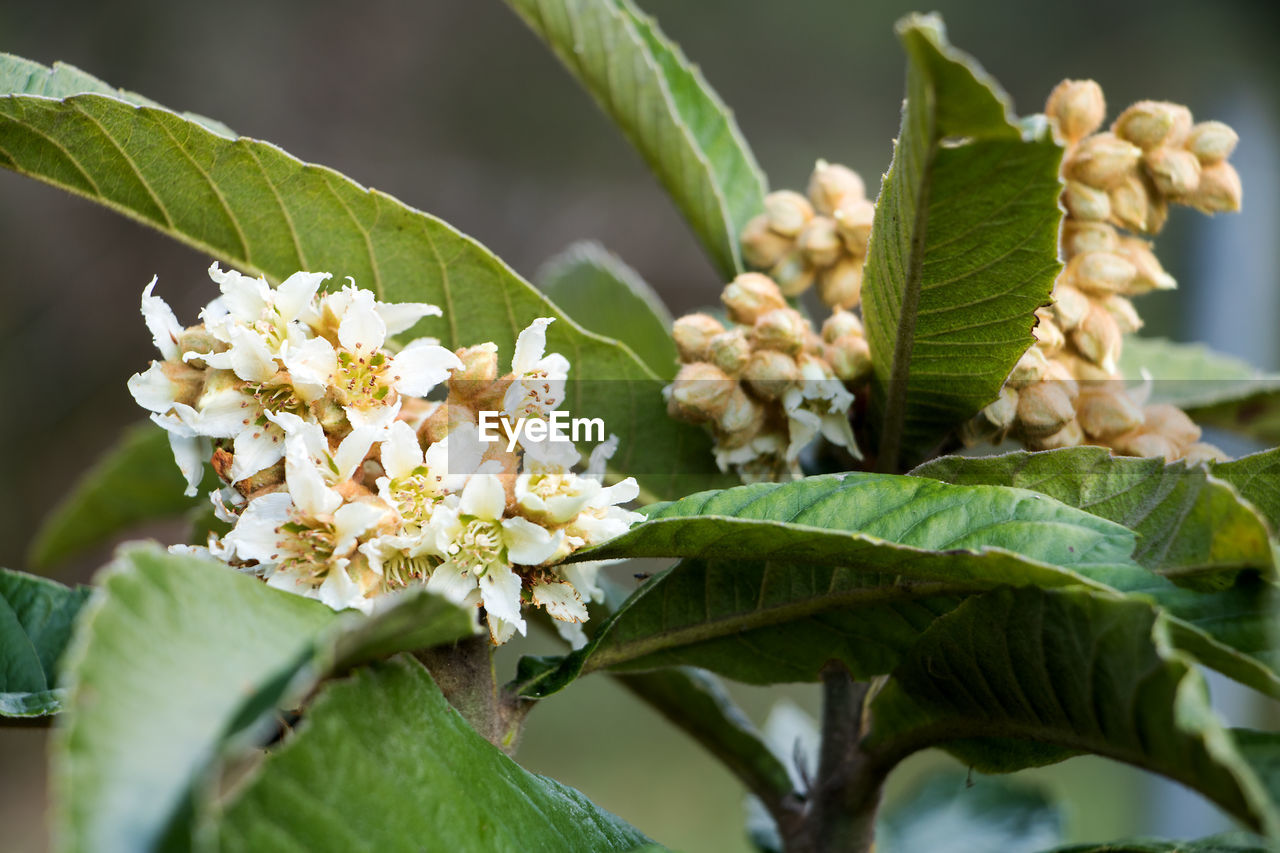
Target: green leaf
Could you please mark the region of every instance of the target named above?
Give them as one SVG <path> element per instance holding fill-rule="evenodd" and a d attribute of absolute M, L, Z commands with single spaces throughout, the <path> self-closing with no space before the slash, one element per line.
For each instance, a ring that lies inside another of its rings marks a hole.
<path fill-rule="evenodd" d="M 633 670 L 691 664 L 751 683 L 815 680 L 827 659 L 842 659 L 859 679 L 888 671 L 921 630 L 964 595 L 1005 584 L 1148 586 L 1153 576 L 1128 561 L 1135 536 L 1123 527 L 1031 492 L 997 487 L 960 487 L 904 476 L 848 474 L 814 477 L 788 484 L 759 484 L 697 495 L 651 509 L 650 518 L 619 538 L 583 553 L 585 559 L 643 556 L 686 557 L 677 567 L 645 583 L 584 648 L 558 664 L 528 661 L 520 678 L 525 695 L 550 695 L 582 672 L 608 668 Z"/>
<path fill-rule="evenodd" d="M 1255 507 L 1260 511 L 1269 522 L 1273 533 L 1280 534 L 1280 447 L 1227 462 L 1211 464 L 1211 470 L 1214 476 L 1231 484 Z"/>
<path fill-rule="evenodd" d="M 365 189 L 332 170 L 299 161 L 274 146 L 245 138 L 227 139 L 169 111 L 95 95 L 74 95 L 61 100 L 14 94 L 0 97 L 0 165 L 93 200 L 245 271 L 279 281 L 298 269 L 332 272 L 335 285 L 349 275 L 387 301 L 426 301 L 443 307 L 445 317 L 425 319 L 414 332 L 437 336 L 449 348 L 493 340 L 502 358 L 510 358 L 518 332 L 539 316 L 558 319 L 548 331 L 548 346 L 573 362 L 564 408 L 576 415 L 601 418 L 622 443 L 612 461 L 616 471 L 632 474 L 651 495 L 672 496 L 730 481 L 715 471 L 709 438 L 702 429 L 668 418 L 661 394 L 662 382 L 623 345 L 583 330 L 480 244 L 437 219 L 377 191 Z M 0 73 L 0 93 L 23 89 L 30 75 Z"/>
<path fill-rule="evenodd" d="M 59 664 L 75 618 L 91 591 L 86 587 L 70 588 L 49 580 L 0 568 L 0 717 L 33 717 L 53 714 L 61 710 L 64 693 L 59 687 Z"/>
<path fill-rule="evenodd" d="M 675 376 L 678 356 L 671 334 L 672 318 L 656 292 L 632 269 L 598 243 L 586 241 L 574 244 L 547 262 L 534 278 L 539 289 L 558 305 L 571 306 L 572 317 L 585 328 L 626 345 L 659 377 L 669 379 Z"/>
<path fill-rule="evenodd" d="M 747 221 L 762 210 L 767 184 L 732 116 L 696 68 L 630 0 L 507 0 L 508 4 L 542 38 L 639 151 L 678 206 L 722 276 L 727 280 L 743 270 L 738 237 Z"/>
<path fill-rule="evenodd" d="M 29 558 L 34 567 L 44 568 L 80 553 L 141 522 L 180 515 L 202 504 L 199 499 L 184 496 L 185 481 L 174 462 L 166 433 L 149 421 L 129 427 L 116 443 L 85 472 L 40 527 L 32 542 Z M 207 471 L 206 487 L 213 488 L 213 475 Z"/>
<path fill-rule="evenodd" d="M 912 471 L 917 476 L 963 485 L 987 484 L 1031 489 L 1134 530 L 1141 536 L 1133 558 L 1143 565 L 1176 580 L 1207 588 L 1229 587 L 1240 569 L 1253 568 L 1274 576 L 1274 558 L 1266 523 L 1229 483 L 1210 475 L 1204 466 L 1189 466 L 1180 462 L 1165 465 L 1161 459 L 1115 457 L 1102 447 L 1080 447 L 1034 453 L 1016 452 L 985 458 L 941 457 Z"/>
<path fill-rule="evenodd" d="M 1264 839 L 1250 833 L 1231 832 L 1191 841 L 1171 841 L 1151 838 L 1109 842 L 1098 844 L 1083 844 L 1056 848 L 1050 853 L 1273 853 L 1274 847 L 1267 844 Z"/>
<path fill-rule="evenodd" d="M 968 853 L 979 850 L 1006 853 L 1031 853 L 1061 841 L 1064 833 L 1063 810 L 1040 789 L 1001 778 L 946 772 L 931 777 L 907 798 L 896 803 L 881 814 L 876 831 L 876 853 L 914 853 L 919 850 L 934 853 Z"/>
<path fill-rule="evenodd" d="M 1211 710 L 1206 687 L 1191 658 L 1173 647 L 1167 617 L 1148 604 L 1090 590 L 1003 589 L 971 598 L 933 624 L 905 656 L 871 706 L 873 728 L 863 746 L 889 766 L 919 749 L 942 744 L 976 770 L 1001 773 L 1062 760 L 1080 752 L 1094 753 L 1163 774 L 1199 792 L 1253 828 L 1275 834 L 1280 828 L 1271 792 L 1276 781 L 1267 762 L 1274 760 L 1276 735 L 1229 731 Z"/>
<path fill-rule="evenodd" d="M 895 471 L 903 458 L 909 464 L 919 461 L 954 429 L 995 398 L 1012 367 L 1033 342 L 1034 309 L 1048 303 L 1059 265 L 1057 251 L 1060 147 L 1047 136 L 1024 139 L 1009 115 L 1007 97 L 973 60 L 947 44 L 940 19 L 934 16 L 909 16 L 896 27 L 908 55 L 907 98 L 892 165 L 882 184 L 864 279 L 863 313 L 875 369 L 872 385 L 872 427 L 878 430 L 880 470 Z"/>
<path fill-rule="evenodd" d="M 273 589 L 255 579 L 206 559 L 170 554 L 150 547 L 129 549 L 110 568 L 79 626 L 66 662 L 71 692 L 65 723 L 55 744 L 52 763 L 58 803 L 53 825 L 65 848 L 115 851 L 151 849 L 165 841 L 188 847 L 190 821 L 217 758 L 232 744 L 259 736 L 277 708 L 292 706 L 323 676 L 376 655 L 455 640 L 472 632 L 472 614 L 421 593 L 371 619 L 354 613 L 338 614 L 318 602 Z"/>
<path fill-rule="evenodd" d="M 590 852 L 653 849 L 645 836 L 566 786 L 525 771 L 473 731 L 449 705 L 425 669 L 414 660 L 403 658 L 357 672 L 348 680 L 331 684 L 312 705 L 295 734 L 270 756 L 213 827 L 219 851 L 416 850 L 455 853 L 541 850 Z"/>
<path fill-rule="evenodd" d="M 1280 443 L 1280 376 L 1266 374 L 1240 359 L 1213 351 L 1203 345 L 1175 343 L 1167 340 L 1128 337 L 1125 341 L 1119 369 L 1126 378 L 1137 379 L 1149 377 L 1153 380 L 1151 402 L 1171 403 L 1183 409 L 1200 424 L 1237 432 L 1272 445 Z"/>

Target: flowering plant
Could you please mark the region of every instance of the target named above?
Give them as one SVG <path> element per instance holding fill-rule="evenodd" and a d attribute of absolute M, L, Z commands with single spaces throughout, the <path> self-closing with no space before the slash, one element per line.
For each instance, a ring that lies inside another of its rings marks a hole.
<path fill-rule="evenodd" d="M 1211 704 L 1203 673 L 1211 669 L 1266 697 L 1280 698 L 1274 627 L 1280 448 L 1229 459 L 1202 427 L 1276 444 L 1280 380 L 1210 352 L 1143 338 L 1135 297 L 1176 286 L 1151 245 L 1175 204 L 1213 215 L 1242 207 L 1233 129 L 1167 102 L 1142 101 L 1119 112 L 1108 130 L 1101 86 L 1068 79 L 1050 93 L 1043 114 L 1019 118 L 995 80 L 947 41 L 939 18 L 910 15 L 897 28 L 909 59 L 902 128 L 874 202 L 855 170 L 819 159 L 805 191 L 771 191 L 726 107 L 681 52 L 628 0 L 507 0 L 639 147 L 716 265 L 719 303 L 674 320 L 637 274 L 596 246 L 563 253 L 532 287 L 481 245 L 437 219 L 209 120 L 175 113 L 74 70 L 0 55 L 0 165 L 111 206 L 215 257 L 207 272 L 219 291 L 187 327 L 150 282 L 140 310 L 159 356 L 126 383 L 149 420 L 88 473 L 38 535 L 33 562 L 48 564 L 143 521 L 184 514 L 193 530 L 178 544 L 125 546 L 89 587 L 68 587 L 27 573 L 0 572 L 0 716 L 55 723 L 53 831 L 64 850 L 243 849 L 634 850 L 663 848 L 580 794 L 513 762 L 526 714 L 591 672 L 608 673 L 721 760 L 748 792 L 747 833 L 760 850 L 918 850 L 942 813 L 959 823 L 944 849 L 1037 850 L 1063 842 L 1059 812 L 1046 793 L 1002 775 L 1090 752 L 1169 777 L 1197 791 L 1243 825 L 1243 833 L 1195 843 L 1149 841 L 1070 849 L 1259 850 L 1280 839 L 1280 734 L 1228 726 Z M 734 706 L 721 678 L 752 684 L 822 683 L 822 723 L 781 703 L 760 731 Z M 910 755 L 936 746 L 983 776 L 975 788 L 941 780 L 880 810 L 886 777 Z M 526 656 L 502 679 L 493 655 L 541 627 L 557 640 L 557 655 Z M 675 562 L 629 586 L 609 565 L 643 557 Z"/>

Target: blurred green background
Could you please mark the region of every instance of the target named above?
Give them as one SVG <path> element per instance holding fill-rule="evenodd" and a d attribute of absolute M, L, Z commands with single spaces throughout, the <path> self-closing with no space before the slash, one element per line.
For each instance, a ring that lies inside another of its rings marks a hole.
<path fill-rule="evenodd" d="M 520 22 L 497 0 L 167 3 L 61 1 L 0 4 L 0 49 L 46 63 L 60 59 L 172 107 L 200 112 L 436 214 L 484 242 L 526 276 L 568 242 L 593 237 L 618 253 L 658 289 L 675 313 L 714 301 L 721 283 L 639 158 Z M 1071 4 L 975 0 L 937 3 L 955 43 L 974 54 L 1009 90 L 1020 113 L 1035 112 L 1062 77 L 1094 77 L 1116 111 L 1137 98 L 1171 99 L 1237 127 L 1243 139 L 1234 160 L 1245 182 L 1245 215 L 1210 220 L 1179 208 L 1158 244 L 1158 253 L 1183 286 L 1180 293 L 1147 297 L 1139 305 L 1154 334 L 1203 339 L 1269 367 L 1280 366 L 1274 328 L 1280 317 L 1277 208 L 1280 190 L 1280 68 L 1275 57 L 1280 5 L 1262 2 L 1080 2 Z M 104 210 L 6 172 L 0 174 L 0 478 L 0 564 L 21 569 L 31 533 L 68 483 L 139 416 L 123 384 L 152 357 L 137 310 L 137 295 L 154 274 L 181 319 L 191 319 L 212 294 L 205 258 Z M 901 2 L 642 0 L 730 103 L 774 187 L 802 187 L 815 157 L 846 163 L 863 173 L 872 192 L 888 164 L 902 95 L 902 58 L 891 30 L 894 19 L 914 8 Z M 528 766 L 573 785 L 667 844 L 689 851 L 742 851 L 740 789 L 711 759 L 608 681 L 597 676 L 548 701 L 533 714 L 520 757 Z M 1130 833 L 1198 834 L 1218 829 L 1222 818 L 1172 785 L 1152 784 L 1130 769 L 1091 758 L 1028 774 L 1069 795 L 1071 836 L 1095 840 Z M 13 851 L 45 850 L 44 731 L 0 729 L 0 846 Z M 775 696 L 786 693 L 816 711 L 816 689 L 800 685 L 781 690 L 740 689 L 746 708 L 759 722 Z M 895 776 L 890 795 L 944 760 L 921 755 Z M 1217 682 L 1225 713 L 1243 722 L 1260 711 Z M 106 548 L 62 570 L 66 580 L 86 580 L 110 555 Z"/>

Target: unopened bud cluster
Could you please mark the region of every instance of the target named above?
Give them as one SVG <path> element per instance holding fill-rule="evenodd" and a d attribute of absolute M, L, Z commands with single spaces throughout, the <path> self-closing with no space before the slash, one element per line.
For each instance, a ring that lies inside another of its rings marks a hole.
<path fill-rule="evenodd" d="M 819 296 L 831 308 L 853 309 L 860 301 L 864 266 L 874 212 L 874 204 L 866 198 L 864 183 L 856 173 L 844 166 L 819 160 L 810 179 L 807 196 L 790 190 L 775 191 L 764 197 L 765 212 L 749 221 L 741 237 L 743 257 L 747 264 L 768 274 L 777 284 L 784 296 L 795 297 L 817 284 Z"/>
<path fill-rule="evenodd" d="M 1066 150 L 1062 169 L 1064 217 L 1059 248 L 1065 266 L 1054 285 L 1052 305 L 1037 311 L 1036 342 L 1013 370 L 1001 395 L 967 429 L 968 439 L 999 439 L 1010 433 L 1035 450 L 1098 443 L 1122 454 L 1198 460 L 1222 455 L 1213 447 L 1198 443 L 1199 430 L 1185 414 L 1169 406 L 1142 406 L 1134 392 L 1125 389 L 1117 370 L 1125 336 L 1143 326 L 1131 297 L 1177 286 L 1141 235 L 1154 235 L 1163 228 L 1171 204 L 1183 204 L 1208 213 L 1240 210 L 1240 178 L 1227 160 L 1238 140 L 1234 130 L 1217 121 L 1195 123 L 1186 106 L 1144 100 L 1125 109 L 1107 131 L 1100 131 L 1107 109 L 1097 82 L 1066 80 L 1052 91 L 1045 111 Z"/>
<path fill-rule="evenodd" d="M 569 362 L 558 353 L 545 353 L 548 318 L 537 319 L 518 336 L 509 372 L 500 375 L 497 346 L 488 342 L 452 352 L 423 337 L 397 349 L 388 338 L 441 311 L 427 304 L 384 303 L 353 284 L 328 294 L 318 291 L 327 274 L 296 273 L 278 287 L 214 265 L 209 272 L 223 293 L 201 311 L 201 324 L 184 329 L 150 284 L 143 294 L 142 313 L 162 358 L 128 382 L 133 396 L 168 433 L 174 454 L 194 496 L 208 461 L 224 484 L 210 494 L 217 516 L 234 527 L 201 550 L 286 591 L 319 599 L 333 608 L 373 609 L 382 594 L 420 585 L 462 605 L 482 607 L 495 644 L 525 630 L 523 603 L 544 608 L 569 639 L 581 643 L 586 600 L 603 596 L 595 581 L 600 563 L 561 564 L 570 553 L 621 533 L 640 516 L 618 506 L 639 494 L 634 479 L 603 486 L 604 467 L 617 439 L 598 445 L 582 473 L 573 470 L 581 460 L 571 442 L 515 439 L 485 444 L 477 427 L 480 411 L 499 412 L 510 420 L 547 419 L 563 400 Z M 442 382 L 449 390 L 444 402 L 425 399 Z"/>
<path fill-rule="evenodd" d="M 762 273 L 744 273 L 729 283 L 722 293 L 728 324 L 702 312 L 678 318 L 672 329 L 683 367 L 665 392 L 672 416 L 709 426 L 715 439 L 716 460 L 722 470 L 735 470 L 746 482 L 788 480 L 800 476 L 799 455 L 818 435 L 856 455 L 857 450 L 848 414 L 854 397 L 846 387 L 866 380 L 871 368 L 870 353 L 859 318 L 848 310 L 837 307 L 818 333 L 806 317 L 788 305 L 779 284 Z"/>

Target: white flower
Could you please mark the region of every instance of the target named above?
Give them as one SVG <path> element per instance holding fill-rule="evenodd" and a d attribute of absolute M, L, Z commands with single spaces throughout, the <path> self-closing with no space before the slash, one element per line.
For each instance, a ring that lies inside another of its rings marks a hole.
<path fill-rule="evenodd" d="M 540 417 L 557 408 L 565 397 L 565 383 L 570 365 L 565 357 L 557 353 L 546 354 L 546 329 L 555 318 L 538 318 L 519 334 L 512 360 L 512 380 L 504 395 L 503 406 L 507 415 L 513 417 Z"/>
<path fill-rule="evenodd" d="M 372 296 L 371 292 L 357 287 L 352 278 L 348 277 L 349 283 L 336 292 L 324 294 L 305 309 L 299 317 L 317 335 L 329 337 L 338 329 L 349 307 L 356 301 L 366 297 L 356 297 L 360 293 L 366 293 Z M 396 335 L 406 331 L 426 316 L 442 316 L 441 308 L 425 303 L 386 303 L 374 300 L 373 308 L 383 321 L 387 335 Z"/>
<path fill-rule="evenodd" d="M 209 269 L 209 275 L 219 286 L 222 295 L 203 310 L 201 317 L 210 333 L 216 338 L 235 347 L 237 343 L 235 333 L 237 329 L 250 332 L 263 343 L 271 356 L 279 355 L 287 341 L 301 341 L 305 334 L 294 322 L 315 297 L 321 282 L 331 277 L 329 273 L 296 272 L 273 290 L 264 278 L 251 278 L 233 270 L 222 271 L 215 261 Z M 241 345 L 247 339 L 240 337 Z"/>
<path fill-rule="evenodd" d="M 144 290 L 141 302 L 141 310 L 146 326 L 153 336 L 153 341 L 165 360 L 179 360 L 179 341 L 184 329 L 178 322 L 171 308 L 162 298 L 152 295 L 158 278 L 154 277 Z"/>
<path fill-rule="evenodd" d="M 448 502 L 436 508 L 432 521 L 441 551 L 448 557 L 434 572 L 426 588 L 459 603 L 472 603 L 477 589 L 494 631 L 494 619 L 499 620 L 498 634 L 511 628 L 524 633 L 526 624 L 520 614 L 522 581 L 512 565 L 536 566 L 551 558 L 560 548 L 564 535 L 562 531 L 551 532 L 523 518 L 504 518 L 506 495 L 500 478 L 495 474 L 480 472 L 471 477 L 454 507 Z"/>
<path fill-rule="evenodd" d="M 299 464 L 304 458 L 328 486 L 334 486 L 350 479 L 366 457 L 375 442 L 382 440 L 386 430 L 377 426 L 364 426 L 353 429 L 339 444 L 337 448 L 331 448 L 329 440 L 320 424 L 287 412 L 274 413 L 266 412 L 266 417 L 283 431 L 287 455 L 286 466 Z"/>
<path fill-rule="evenodd" d="M 392 423 L 381 446 L 381 461 L 385 474 L 376 481 L 379 496 L 398 513 L 402 523 L 411 527 L 419 527 L 427 523 L 436 504 L 446 493 L 461 491 L 467 480 L 481 465 L 483 449 L 476 427 L 470 423 L 459 424 L 444 438 L 434 443 L 424 452 L 415 431 L 403 420 Z"/>

